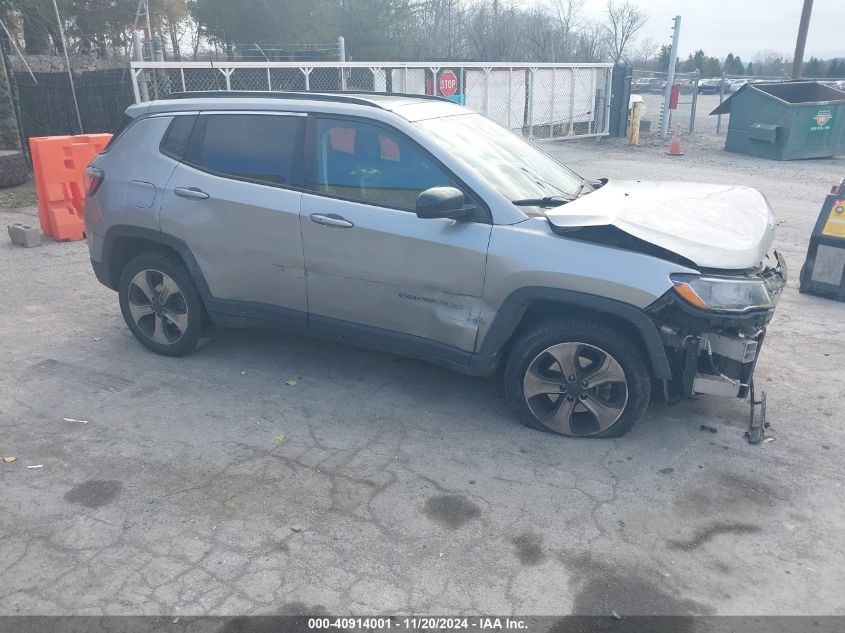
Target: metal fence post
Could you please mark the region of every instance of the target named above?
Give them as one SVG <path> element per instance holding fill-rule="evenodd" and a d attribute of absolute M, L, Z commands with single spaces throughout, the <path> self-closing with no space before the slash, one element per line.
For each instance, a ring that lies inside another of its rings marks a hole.
<path fill-rule="evenodd" d="M 608 134 L 610 130 L 611 107 L 612 89 L 612 68 L 605 69 L 605 111 L 604 124 L 601 133 L 604 134 Z"/>
<path fill-rule="evenodd" d="M 483 113 L 486 117 L 489 112 L 489 98 L 490 76 L 492 69 L 488 67 L 483 68 L 485 74 L 484 95 L 484 109 Z"/>
<path fill-rule="evenodd" d="M 569 132 L 566 136 L 573 136 L 574 134 L 576 113 L 575 112 L 575 96 L 576 90 L 575 90 L 577 75 L 577 70 L 573 67 L 571 70 L 571 81 L 569 94 L 570 96 L 570 109 L 568 121 L 568 126 Z"/>
<path fill-rule="evenodd" d="M 526 102 L 528 125 L 528 138 L 532 140 L 534 139 L 534 97 L 535 68 L 528 68 Z"/>
<path fill-rule="evenodd" d="M 723 72 L 721 78 L 720 85 L 719 98 L 720 106 L 724 99 L 725 76 L 725 72 Z M 718 113 L 717 118 L 716 131 L 717 137 L 721 132 L 721 125 L 722 115 Z"/>
<path fill-rule="evenodd" d="M 660 137 L 665 140 L 668 136 L 670 111 L 669 107 L 674 79 L 681 19 L 680 14 L 674 18 L 673 35 L 665 90 L 663 104 L 663 114 L 661 121 Z"/>
<path fill-rule="evenodd" d="M 132 74 L 133 80 L 133 90 L 135 94 L 136 103 L 149 101 L 149 97 L 146 82 L 145 80 L 142 85 L 139 80 L 140 74 L 143 70 L 138 68 L 136 73 L 134 70 Z M 132 34 L 133 50 L 133 57 L 135 61 L 140 62 L 144 61 L 142 44 L 141 43 L 140 31 L 135 30 Z"/>
<path fill-rule="evenodd" d="M 512 128 L 511 122 L 511 118 L 513 102 L 512 86 L 513 72 L 513 67 L 508 68 L 508 92 L 507 115 L 507 127 Z"/>
<path fill-rule="evenodd" d="M 346 62 L 345 40 L 343 36 L 338 36 L 337 43 L 338 41 L 338 59 L 341 64 L 339 69 L 340 77 L 340 84 L 341 90 L 346 90 L 346 79 L 345 70 L 342 64 Z"/>
<path fill-rule="evenodd" d="M 696 68 L 695 78 L 692 90 L 692 95 L 691 110 L 689 128 L 689 133 L 691 134 L 695 132 L 696 111 L 697 107 L 698 89 L 700 78 L 700 70 Z"/>

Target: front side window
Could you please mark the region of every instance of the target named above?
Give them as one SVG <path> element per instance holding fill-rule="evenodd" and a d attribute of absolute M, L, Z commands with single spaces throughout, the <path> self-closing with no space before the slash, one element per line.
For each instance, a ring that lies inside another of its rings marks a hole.
<path fill-rule="evenodd" d="M 200 117 L 200 130 L 195 133 L 197 140 L 192 142 L 186 158 L 187 162 L 201 169 L 219 175 L 274 185 L 291 185 L 293 181 L 293 169 L 304 129 L 304 117 L 263 114 L 211 114 Z"/>
<path fill-rule="evenodd" d="M 414 211 L 418 194 L 431 187 L 452 185 L 449 175 L 433 161 L 405 139 L 379 126 L 353 121 L 318 119 L 316 123 L 316 188 L 319 192 L 356 201 L 403 210 Z"/>

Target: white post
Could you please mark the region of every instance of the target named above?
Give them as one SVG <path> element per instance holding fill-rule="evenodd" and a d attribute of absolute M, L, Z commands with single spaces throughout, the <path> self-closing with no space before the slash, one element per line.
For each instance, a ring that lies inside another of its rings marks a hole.
<path fill-rule="evenodd" d="M 528 68 L 528 101 L 527 105 L 528 113 L 528 121 L 529 129 L 528 138 L 532 140 L 534 139 L 533 131 L 534 123 L 534 110 L 535 68 Z"/>
<path fill-rule="evenodd" d="M 664 94 L 663 115 L 661 121 L 661 126 L 660 135 L 662 139 L 666 139 L 668 135 L 669 125 L 669 108 L 674 80 L 676 62 L 680 27 L 681 21 L 681 16 L 679 15 L 674 18 L 673 35 L 668 69 L 666 86 Z"/>
<path fill-rule="evenodd" d="M 136 102 L 144 102 L 149 101 L 149 96 L 146 81 L 141 79 L 142 69 L 135 69 L 138 71 L 132 75 L 135 82 L 133 86 L 136 93 Z M 132 32 L 133 52 L 133 58 L 135 61 L 144 62 L 143 50 L 141 40 L 141 32 L 136 30 Z"/>
<path fill-rule="evenodd" d="M 571 77 L 569 97 L 570 107 L 569 111 L 568 124 L 567 128 L 568 132 L 567 136 L 571 137 L 575 135 L 575 127 L 576 109 L 575 105 L 576 95 L 577 68 L 573 67 L 571 69 Z"/>
<path fill-rule="evenodd" d="M 485 74 L 484 95 L 484 110 L 483 114 L 486 116 L 489 116 L 489 92 L 490 76 L 492 68 L 486 66 L 483 70 Z"/>
<path fill-rule="evenodd" d="M 338 59 L 342 64 L 346 61 L 345 40 L 343 36 L 338 36 Z M 343 66 L 339 67 L 340 77 L 341 90 L 346 90 L 346 75 L 345 70 Z"/>
<path fill-rule="evenodd" d="M 508 68 L 508 93 L 507 116 L 507 128 L 512 129 L 511 123 L 512 103 L 513 97 L 512 93 L 512 89 L 513 67 Z"/>
<path fill-rule="evenodd" d="M 139 89 L 139 82 L 138 77 L 141 71 L 141 69 L 130 68 L 131 72 L 133 92 L 135 100 L 135 103 L 139 103 L 142 101 L 141 96 Z"/>

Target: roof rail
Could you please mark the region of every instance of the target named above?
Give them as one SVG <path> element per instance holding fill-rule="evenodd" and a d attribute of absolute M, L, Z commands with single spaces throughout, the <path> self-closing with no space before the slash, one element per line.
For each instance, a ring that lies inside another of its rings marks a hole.
<path fill-rule="evenodd" d="M 307 99 L 319 101 L 329 101 L 362 105 L 381 108 L 381 105 L 362 97 L 371 96 L 378 96 L 401 97 L 451 102 L 456 103 L 444 96 L 390 92 L 344 91 L 323 91 L 319 92 L 303 91 L 257 91 L 219 90 L 217 91 L 193 91 L 175 92 L 159 99 L 166 100 L 200 98 L 245 98 L 296 99 Z"/>

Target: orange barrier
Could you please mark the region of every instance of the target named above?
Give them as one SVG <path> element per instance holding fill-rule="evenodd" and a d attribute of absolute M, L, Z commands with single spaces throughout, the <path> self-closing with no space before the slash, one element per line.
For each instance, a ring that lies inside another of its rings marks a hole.
<path fill-rule="evenodd" d="M 35 137 L 29 139 L 38 203 L 38 214 L 42 232 L 59 241 L 83 239 L 84 226 L 83 213 L 85 194 L 83 174 L 85 168 L 110 140 L 112 134 L 95 134 L 90 135 Z"/>

